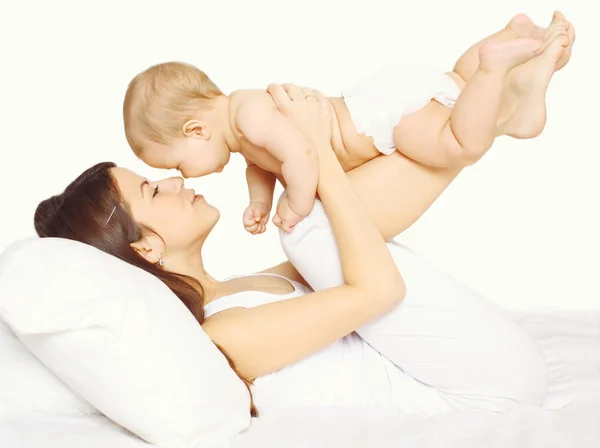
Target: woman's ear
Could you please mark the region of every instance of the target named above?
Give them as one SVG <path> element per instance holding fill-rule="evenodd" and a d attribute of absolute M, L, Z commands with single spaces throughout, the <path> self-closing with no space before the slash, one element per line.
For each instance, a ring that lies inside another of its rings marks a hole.
<path fill-rule="evenodd" d="M 200 138 L 205 140 L 209 139 L 211 134 L 209 125 L 206 123 L 196 119 L 192 119 L 185 122 L 182 128 L 182 132 L 185 137 L 193 137 Z"/>
<path fill-rule="evenodd" d="M 164 250 L 164 244 L 161 239 L 156 236 L 146 236 L 137 241 L 130 244 L 130 248 L 131 247 L 140 255 L 151 264 L 157 264 L 162 258 Z"/>

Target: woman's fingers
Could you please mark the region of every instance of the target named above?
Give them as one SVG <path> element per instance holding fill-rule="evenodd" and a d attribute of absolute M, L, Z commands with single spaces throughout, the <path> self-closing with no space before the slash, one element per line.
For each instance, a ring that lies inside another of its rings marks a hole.
<path fill-rule="evenodd" d="M 331 103 L 321 92 L 307 87 L 302 87 L 290 83 L 282 85 L 276 84 L 269 85 L 267 91 L 272 97 L 280 112 L 295 122 L 298 127 L 312 140 L 319 138 L 331 139 Z M 273 222 L 280 228 L 282 223 Z"/>
<path fill-rule="evenodd" d="M 292 101 L 300 101 L 304 99 L 305 97 L 302 88 L 294 84 L 288 83 L 284 84 L 283 83 L 283 87 Z"/>
<path fill-rule="evenodd" d="M 329 111 L 329 101 L 320 91 L 307 87 L 298 86 L 290 83 L 282 84 L 275 84 L 275 83 L 268 86 L 267 91 L 273 98 L 274 101 L 280 110 L 283 108 L 288 108 L 292 107 L 292 102 L 299 103 L 306 100 L 316 100 L 316 103 Z"/>
<path fill-rule="evenodd" d="M 310 97 L 315 97 L 315 93 L 314 89 L 307 87 L 302 86 L 299 88 L 301 88 L 303 95 L 305 98 Z"/>
<path fill-rule="evenodd" d="M 328 107 L 329 101 L 325 95 L 319 91 L 314 89 L 313 90 L 313 95 L 321 105 Z"/>
<path fill-rule="evenodd" d="M 286 111 L 290 109 L 291 105 L 291 99 L 283 85 L 279 84 L 270 84 L 267 89 L 267 91 L 271 96 L 276 105 L 280 111 Z"/>

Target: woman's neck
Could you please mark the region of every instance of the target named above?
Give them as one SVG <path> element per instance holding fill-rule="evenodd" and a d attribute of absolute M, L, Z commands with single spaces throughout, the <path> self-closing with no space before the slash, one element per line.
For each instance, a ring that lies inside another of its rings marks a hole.
<path fill-rule="evenodd" d="M 204 302 L 205 304 L 213 300 L 218 293 L 221 283 L 208 274 L 204 268 L 202 257 L 200 252 L 179 257 L 166 259 L 165 262 L 169 271 L 175 272 L 180 274 L 187 275 L 197 280 L 201 285 L 203 290 Z"/>

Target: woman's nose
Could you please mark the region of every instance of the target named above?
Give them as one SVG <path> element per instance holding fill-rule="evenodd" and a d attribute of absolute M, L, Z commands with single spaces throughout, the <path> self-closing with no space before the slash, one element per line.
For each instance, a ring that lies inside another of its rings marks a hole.
<path fill-rule="evenodd" d="M 181 177 L 173 177 L 169 179 L 168 179 L 171 183 L 172 187 L 175 192 L 178 192 L 182 190 L 184 186 L 184 179 Z"/>
<path fill-rule="evenodd" d="M 174 192 L 178 192 L 181 191 L 184 185 L 184 179 L 181 177 L 172 177 L 170 178 L 164 179 L 160 182 L 161 186 L 165 189 L 165 191 L 169 190 Z"/>

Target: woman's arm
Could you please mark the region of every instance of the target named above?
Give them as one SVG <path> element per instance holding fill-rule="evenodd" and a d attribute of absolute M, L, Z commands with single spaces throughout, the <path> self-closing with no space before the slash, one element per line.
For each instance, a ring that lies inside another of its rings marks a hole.
<path fill-rule="evenodd" d="M 344 285 L 324 291 L 248 309 L 240 308 L 226 310 L 207 319 L 204 328 L 212 339 L 224 348 L 234 360 L 241 372 L 252 379 L 280 369 L 296 362 L 321 349 L 388 311 L 400 302 L 405 291 L 402 279 L 379 231 L 370 218 L 364 206 L 354 191 L 335 157 L 329 141 L 328 126 L 322 126 L 324 109 L 313 99 L 291 102 L 282 89 L 274 98 L 282 112 L 293 119 L 314 142 L 319 154 L 319 175 L 318 192 L 328 214 L 339 249 L 344 276 Z"/>

